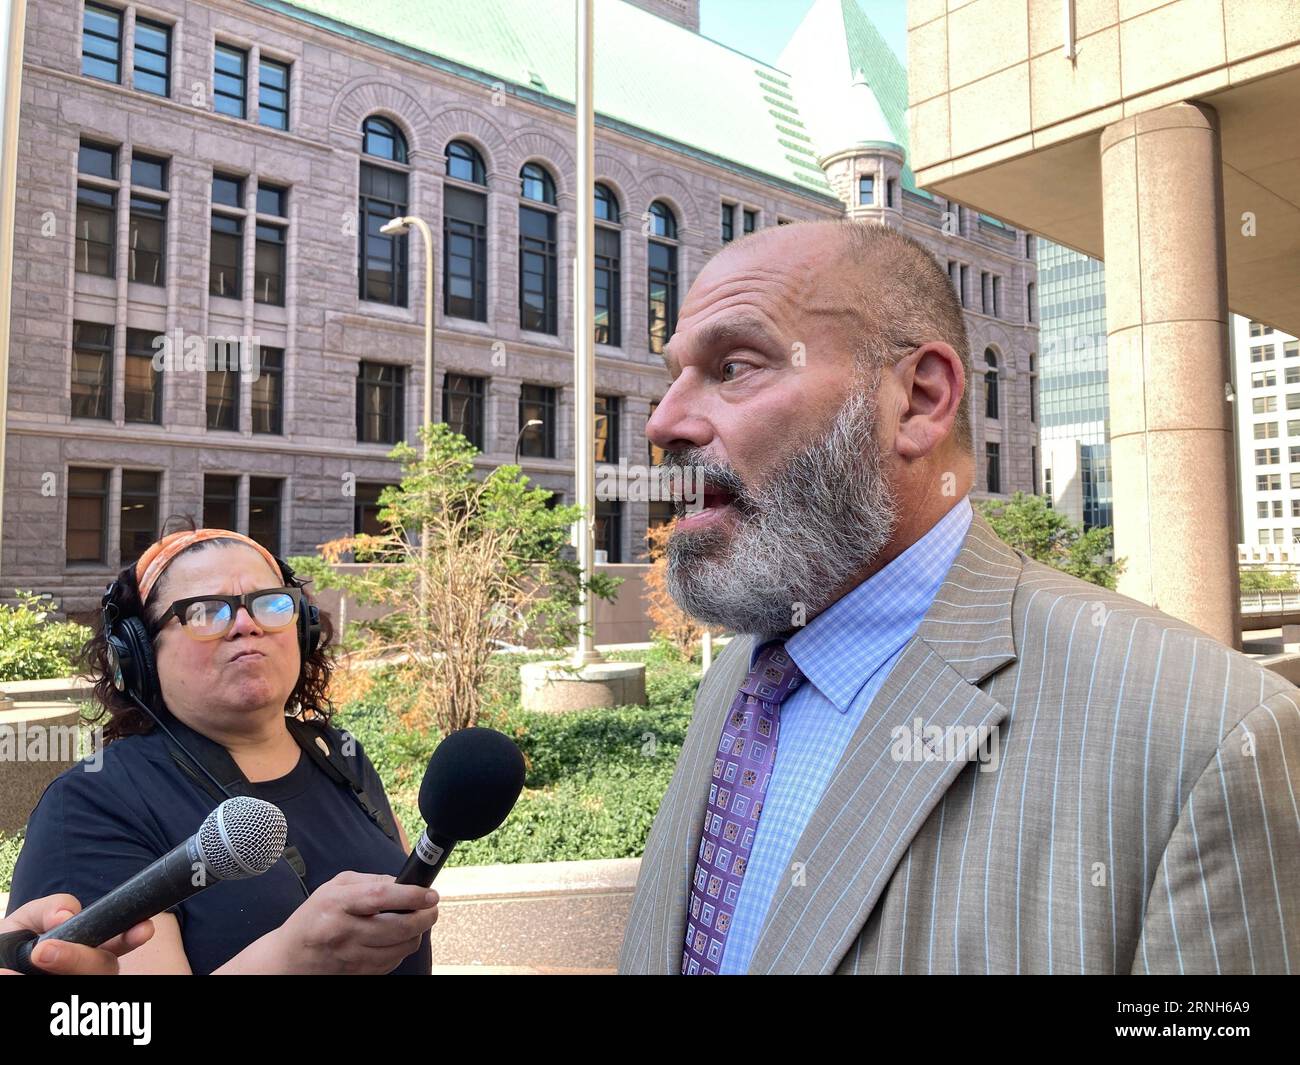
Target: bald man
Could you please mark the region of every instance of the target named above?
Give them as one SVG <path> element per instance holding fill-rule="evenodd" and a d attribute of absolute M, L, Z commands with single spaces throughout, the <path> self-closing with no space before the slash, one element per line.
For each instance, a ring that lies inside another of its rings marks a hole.
<path fill-rule="evenodd" d="M 821 222 L 767 229 L 723 248 L 692 284 L 665 356 L 672 383 L 647 426 L 649 439 L 704 480 L 703 506 L 678 518 L 668 548 L 670 592 L 687 612 L 738 633 L 702 681 L 681 757 L 648 840 L 618 967 L 625 973 L 1073 973 L 1286 972 L 1300 963 L 1300 690 L 1189 625 L 1123 596 L 1058 572 L 1003 544 L 971 506 L 970 358 L 962 313 L 946 274 L 921 244 L 884 226 Z"/>

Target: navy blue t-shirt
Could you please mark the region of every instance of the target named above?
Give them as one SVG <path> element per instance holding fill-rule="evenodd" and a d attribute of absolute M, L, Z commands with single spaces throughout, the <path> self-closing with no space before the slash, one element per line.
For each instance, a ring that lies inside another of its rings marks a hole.
<path fill-rule="evenodd" d="M 75 895 L 84 908 L 194 834 L 216 803 L 177 766 L 157 730 L 109 743 L 96 772 L 86 760 L 68 769 L 48 786 L 28 821 L 25 841 L 15 869 L 9 903 L 9 912 L 32 899 L 61 891 Z M 252 785 L 252 794 L 278 806 L 287 818 L 289 844 L 297 847 L 306 864 L 306 883 L 313 892 L 343 870 L 397 875 L 407 856 L 364 812 L 345 785 L 335 783 L 302 751 L 295 769 L 281 778 Z M 267 872 L 251 879 L 217 882 L 171 910 L 178 919 L 184 947 L 193 973 L 209 974 L 265 934 L 279 927 L 305 899 L 299 881 L 283 858 Z M 387 799 L 375 770 L 357 742 L 353 764 L 368 795 L 387 806 Z M 429 974 L 432 961 L 428 933 L 418 949 L 392 971 L 397 974 Z"/>

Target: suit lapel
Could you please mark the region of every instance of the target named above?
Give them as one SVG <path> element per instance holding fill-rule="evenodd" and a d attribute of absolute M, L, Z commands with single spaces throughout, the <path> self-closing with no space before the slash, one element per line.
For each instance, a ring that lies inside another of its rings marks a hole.
<path fill-rule="evenodd" d="M 776 890 L 750 964 L 750 972 L 832 972 L 856 939 L 908 845 L 973 755 L 982 735 L 1000 725 L 1008 710 L 976 685 L 1015 658 L 1010 607 L 1023 562 L 976 513 L 959 553 L 926 615 L 859 724 L 791 857 L 803 865 L 802 880 L 784 879 Z M 683 869 L 677 872 L 682 935 L 684 931 Z"/>

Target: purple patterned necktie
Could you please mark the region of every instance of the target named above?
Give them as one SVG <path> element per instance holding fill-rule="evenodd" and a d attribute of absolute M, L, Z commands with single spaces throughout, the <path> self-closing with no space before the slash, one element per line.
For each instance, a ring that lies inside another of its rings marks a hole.
<path fill-rule="evenodd" d="M 802 675 L 784 648 L 784 641 L 775 640 L 765 644 L 731 706 L 721 734 L 690 893 L 682 974 L 718 975 L 775 757 L 780 702 L 801 683 Z"/>

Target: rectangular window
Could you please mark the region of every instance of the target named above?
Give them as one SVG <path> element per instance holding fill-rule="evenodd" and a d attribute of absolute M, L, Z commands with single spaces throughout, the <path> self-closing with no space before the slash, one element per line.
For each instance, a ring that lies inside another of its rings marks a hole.
<path fill-rule="evenodd" d="M 1253 346 L 1250 350 L 1250 362 L 1257 363 L 1274 360 L 1275 346 L 1271 345 Z"/>
<path fill-rule="evenodd" d="M 206 370 L 206 425 L 209 430 L 237 431 L 239 427 L 238 407 L 239 399 L 239 374 L 237 365 L 233 367 L 228 362 L 222 368 Z"/>
<path fill-rule="evenodd" d="M 1284 343 L 1283 350 L 1283 358 L 1290 358 L 1300 356 L 1300 340 L 1292 340 Z"/>
<path fill-rule="evenodd" d="M 171 27 L 137 16 L 135 23 L 133 88 L 164 97 L 170 96 L 170 69 Z"/>
<path fill-rule="evenodd" d="M 1281 478 L 1279 474 L 1256 475 L 1257 491 L 1273 491 L 1280 490 L 1281 486 Z M 1297 475 L 1293 474 L 1292 477 L 1293 483 L 1292 487 L 1300 487 L 1300 483 L 1296 479 Z"/>
<path fill-rule="evenodd" d="M 251 477 L 249 483 L 249 517 L 248 536 L 276 555 L 281 555 L 280 536 L 283 481 L 277 478 Z"/>
<path fill-rule="evenodd" d="M 124 564 L 138 559 L 157 538 L 160 500 L 160 473 L 153 471 L 123 470 L 121 476 L 120 521 L 120 557 Z"/>
<path fill-rule="evenodd" d="M 730 242 L 734 239 L 735 221 L 735 205 L 724 203 L 721 206 L 721 240 L 723 244 Z"/>
<path fill-rule="evenodd" d="M 1280 448 L 1255 449 L 1255 465 L 1267 465 L 1278 464 L 1280 460 L 1279 456 Z"/>
<path fill-rule="evenodd" d="M 203 527 L 237 531 L 238 478 L 233 475 L 209 474 L 204 476 L 203 485 L 203 506 L 202 519 Z"/>
<path fill-rule="evenodd" d="M 519 427 L 522 433 L 519 445 L 519 455 L 527 457 L 556 458 L 555 430 L 557 402 L 557 390 L 552 387 L 524 383 L 521 388 L 519 404 Z M 540 425 L 524 428 L 531 421 L 541 421 Z"/>
<path fill-rule="evenodd" d="M 130 222 L 128 252 L 128 276 L 130 281 L 157 286 L 165 284 L 165 260 L 167 203 L 146 197 L 132 195 L 130 203 Z"/>
<path fill-rule="evenodd" d="M 1300 383 L 1300 364 L 1285 367 L 1284 376 L 1284 383 L 1289 385 Z"/>
<path fill-rule="evenodd" d="M 599 396 L 595 397 L 595 461 L 599 463 L 617 463 L 619 459 L 619 422 L 620 401 L 618 396 Z"/>
<path fill-rule="evenodd" d="M 1270 516 L 1269 509 L 1269 505 L 1267 501 L 1261 501 L 1257 503 L 1257 518 L 1266 519 Z"/>
<path fill-rule="evenodd" d="M 156 334 L 151 330 L 127 329 L 124 380 L 124 416 L 126 421 L 150 424 L 161 424 L 162 398 L 162 375 L 153 365 L 154 356 L 159 349 L 155 347 Z"/>
<path fill-rule="evenodd" d="M 279 435 L 283 433 L 284 382 L 284 349 L 276 347 L 261 347 L 259 351 L 259 375 L 252 383 L 252 432 L 257 433 Z"/>
<path fill-rule="evenodd" d="M 1291 502 L 1291 516 L 1296 517 L 1300 517 L 1300 499 L 1293 499 Z"/>
<path fill-rule="evenodd" d="M 111 420 L 113 340 L 113 326 L 104 324 L 75 321 L 73 331 L 71 398 L 71 417 Z"/>
<path fill-rule="evenodd" d="M 966 308 L 967 304 L 968 282 L 969 267 L 963 263 L 960 267 L 960 286 L 959 291 L 961 299 L 961 305 Z"/>
<path fill-rule="evenodd" d="M 1276 383 L 1276 372 L 1272 370 L 1252 373 L 1251 378 L 1253 388 L 1268 388 L 1275 387 Z"/>
<path fill-rule="evenodd" d="M 1292 472 L 1290 475 L 1290 485 L 1291 489 L 1300 489 L 1300 472 Z M 1274 478 L 1278 478 L 1280 476 L 1275 474 L 1267 476 Z M 1276 486 L 1280 488 L 1280 484 Z M 1257 483 L 1259 479 L 1257 476 Z"/>
<path fill-rule="evenodd" d="M 67 563 L 106 563 L 107 504 L 108 500 L 108 470 L 69 467 L 68 474 L 65 557 Z"/>
<path fill-rule="evenodd" d="M 1293 464 L 1300 463 L 1300 446 L 1292 446 L 1288 448 L 1289 456 L 1289 462 Z"/>
<path fill-rule="evenodd" d="M 1001 277 L 994 275 L 991 282 L 992 294 L 992 316 L 996 318 L 1001 318 Z"/>
<path fill-rule="evenodd" d="M 595 230 L 595 266 L 594 287 L 595 309 L 595 342 L 618 347 L 621 343 L 621 233 L 617 230 L 598 226 Z"/>
<path fill-rule="evenodd" d="M 260 214 L 284 218 L 288 216 L 287 205 L 288 188 L 263 182 L 259 182 L 257 186 L 256 201 L 256 210 Z"/>
<path fill-rule="evenodd" d="M 1263 422 L 1254 424 L 1254 439 L 1269 439 L 1278 437 L 1279 423 L 1275 422 Z"/>
<path fill-rule="evenodd" d="M 617 500 L 598 500 L 595 503 L 593 535 L 594 549 L 606 551 L 606 563 L 621 563 L 622 521 L 622 502 Z"/>
<path fill-rule="evenodd" d="M 875 201 L 874 190 L 874 177 L 869 175 L 860 175 L 858 185 L 858 205 L 874 205 Z"/>
<path fill-rule="evenodd" d="M 650 241 L 649 246 L 649 350 L 653 353 L 662 354 L 666 344 L 675 330 L 678 310 L 677 274 L 677 247 Z"/>
<path fill-rule="evenodd" d="M 359 442 L 394 444 L 404 439 L 405 371 L 403 367 L 362 361 L 359 365 L 357 396 L 357 438 Z"/>
<path fill-rule="evenodd" d="M 267 224 L 257 223 L 256 230 L 254 302 L 283 306 L 286 274 L 286 227 Z"/>
<path fill-rule="evenodd" d="M 222 215 L 212 215 L 210 270 L 210 294 L 234 299 L 240 297 L 242 270 L 242 220 Z"/>
<path fill-rule="evenodd" d="M 487 320 L 486 286 L 487 266 L 486 223 L 487 201 L 484 195 L 448 185 L 444 187 L 444 314 L 479 322 Z"/>
<path fill-rule="evenodd" d="M 1267 397 L 1256 397 L 1253 401 L 1253 414 L 1274 413 L 1277 409 L 1277 396 L 1269 396 Z"/>
<path fill-rule="evenodd" d="M 76 236 L 76 268 L 78 272 L 113 278 L 115 270 L 116 194 L 111 191 L 79 183 L 77 199 Z"/>
<path fill-rule="evenodd" d="M 1026 311 L 1027 321 L 1031 323 L 1036 320 L 1035 299 L 1036 301 L 1036 287 L 1034 283 L 1029 283 L 1026 289 Z"/>
<path fill-rule="evenodd" d="M 1286 409 L 1289 411 L 1300 409 L 1300 393 L 1291 393 L 1286 395 Z"/>
<path fill-rule="evenodd" d="M 557 312 L 556 219 L 553 213 L 525 207 L 520 207 L 520 230 L 519 291 L 521 328 L 537 332 L 557 334 Z"/>
<path fill-rule="evenodd" d="M 444 377 L 442 400 L 442 419 L 450 428 L 464 436 L 480 451 L 485 451 L 484 433 L 485 415 L 484 409 L 485 395 L 485 378 L 448 372 Z"/>
<path fill-rule="evenodd" d="M 1273 333 L 1273 328 L 1252 320 L 1249 324 L 1249 336 L 1256 337 L 1267 335 Z"/>
<path fill-rule="evenodd" d="M 259 99 L 258 120 L 259 124 L 275 129 L 288 130 L 288 120 L 290 65 L 262 56 L 259 61 Z"/>
<path fill-rule="evenodd" d="M 212 185 L 212 203 L 239 209 L 244 209 L 243 196 L 243 179 L 239 177 L 214 173 Z"/>
<path fill-rule="evenodd" d="M 754 232 L 757 227 L 757 211 L 750 209 L 743 209 L 743 233 L 748 234 Z"/>
<path fill-rule="evenodd" d="M 1289 437 L 1300 436 L 1300 420 L 1293 420 L 1295 419 L 1287 421 L 1287 434 Z"/>
<path fill-rule="evenodd" d="M 986 443 L 987 489 L 990 493 L 1001 493 L 1000 462 L 1000 448 L 998 443 Z"/>
<path fill-rule="evenodd" d="M 213 88 L 213 110 L 219 113 L 242 119 L 246 113 L 247 53 L 243 50 L 218 42 L 215 49 Z"/>
<path fill-rule="evenodd" d="M 981 311 L 986 314 L 992 314 L 992 304 L 991 285 L 990 281 L 991 275 L 987 272 L 982 271 L 980 275 L 981 289 Z"/>
<path fill-rule="evenodd" d="M 890 208 L 896 207 L 897 191 L 897 180 L 891 178 L 886 180 L 886 206 Z"/>
<path fill-rule="evenodd" d="M 405 235 L 386 235 L 380 230 L 391 219 L 407 215 L 407 174 L 362 163 L 359 204 L 359 295 L 361 299 L 403 307 L 407 305 L 407 262 L 409 237 Z"/>
<path fill-rule="evenodd" d="M 120 83 L 122 40 L 122 12 L 102 5 L 86 2 L 83 25 L 81 74 L 115 83 Z"/>

